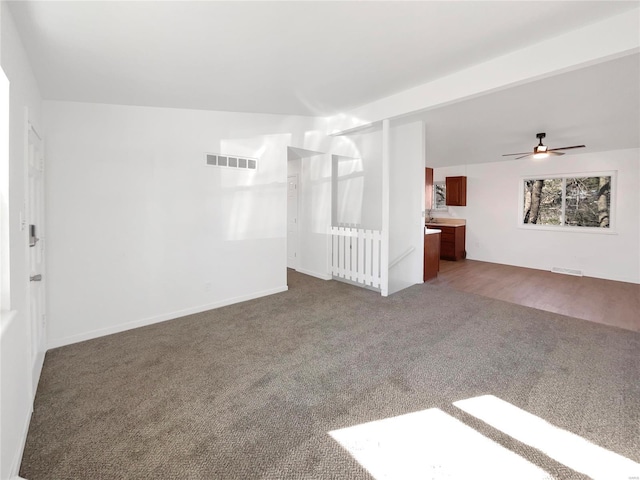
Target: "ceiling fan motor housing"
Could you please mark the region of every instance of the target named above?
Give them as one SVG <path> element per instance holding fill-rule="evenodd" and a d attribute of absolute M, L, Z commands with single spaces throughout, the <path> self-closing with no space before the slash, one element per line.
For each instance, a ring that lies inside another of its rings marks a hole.
<path fill-rule="evenodd" d="M 546 133 L 537 133 L 535 137 L 539 139 L 539 143 L 538 145 L 534 147 L 534 154 L 542 153 L 546 153 L 548 148 L 548 147 L 543 145 L 542 143 L 542 139 L 546 137 Z"/>

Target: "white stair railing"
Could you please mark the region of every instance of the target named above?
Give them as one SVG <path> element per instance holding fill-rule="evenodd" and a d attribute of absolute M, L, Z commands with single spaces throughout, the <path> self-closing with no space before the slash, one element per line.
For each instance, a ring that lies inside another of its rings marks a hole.
<path fill-rule="evenodd" d="M 390 263 L 389 268 L 390 269 L 397 265 L 397 264 L 409 255 L 414 251 L 415 251 L 415 247 L 411 245 L 405 252 L 400 255 Z"/>
<path fill-rule="evenodd" d="M 331 261 L 332 276 L 349 280 L 364 285 L 380 289 L 381 283 L 381 231 L 344 227 L 331 227 L 331 242 L 332 246 Z"/>

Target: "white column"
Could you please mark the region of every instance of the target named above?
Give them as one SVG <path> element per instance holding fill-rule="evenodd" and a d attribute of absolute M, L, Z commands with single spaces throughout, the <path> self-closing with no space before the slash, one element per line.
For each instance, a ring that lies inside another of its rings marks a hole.
<path fill-rule="evenodd" d="M 390 223 L 390 122 L 388 118 L 382 121 L 382 217 L 381 240 L 381 295 L 387 297 L 389 290 L 389 245 Z"/>

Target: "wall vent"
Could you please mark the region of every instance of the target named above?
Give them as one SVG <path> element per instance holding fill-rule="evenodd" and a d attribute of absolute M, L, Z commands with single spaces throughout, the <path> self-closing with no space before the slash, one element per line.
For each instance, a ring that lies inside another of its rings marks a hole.
<path fill-rule="evenodd" d="M 581 277 L 583 276 L 583 272 L 581 270 L 571 269 L 559 267 L 553 267 L 550 272 L 575 276 L 579 276 Z"/>
<path fill-rule="evenodd" d="M 257 170 L 258 160 L 255 158 L 234 156 L 211 153 L 205 153 L 206 166 L 213 166 L 238 169 L 247 170 Z"/>

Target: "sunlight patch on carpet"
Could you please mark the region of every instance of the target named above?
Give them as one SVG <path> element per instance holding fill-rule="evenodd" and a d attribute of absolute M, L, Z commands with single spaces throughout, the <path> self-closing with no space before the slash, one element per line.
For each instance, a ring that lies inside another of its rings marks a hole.
<path fill-rule="evenodd" d="M 453 405 L 521 442 L 537 449 L 559 462 L 596 480 L 620 480 L 640 479 L 640 464 L 618 454 L 594 444 L 575 434 L 559 428 L 536 416 L 492 395 L 485 395 L 455 402 Z"/>
<path fill-rule="evenodd" d="M 542 469 L 515 453 L 505 448 L 439 409 L 432 408 L 416 412 L 357 425 L 329 432 L 331 436 L 357 460 L 376 480 L 397 479 L 430 479 L 434 480 L 484 478 L 512 480 L 547 480 L 552 477 Z"/>

